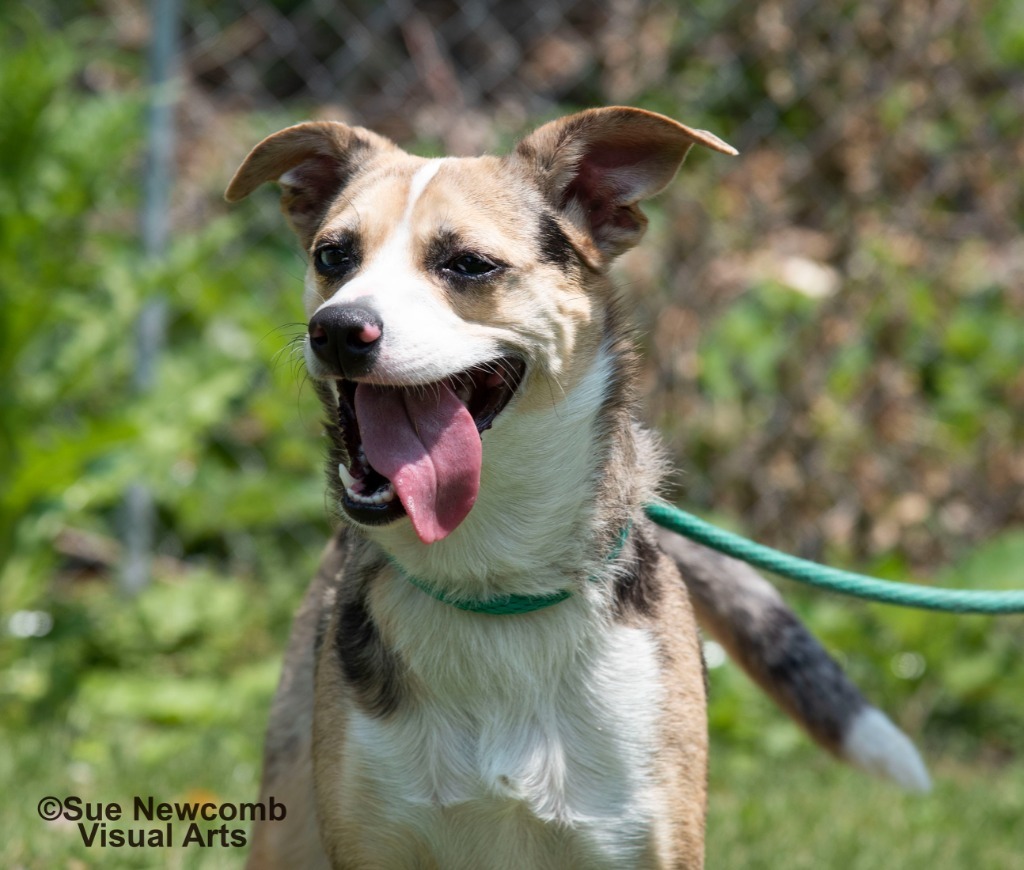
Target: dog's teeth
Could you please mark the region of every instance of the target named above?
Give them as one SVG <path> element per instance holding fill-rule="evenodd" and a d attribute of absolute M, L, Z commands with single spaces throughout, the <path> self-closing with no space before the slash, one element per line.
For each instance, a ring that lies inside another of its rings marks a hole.
<path fill-rule="evenodd" d="M 392 502 L 395 495 L 393 487 L 389 486 L 371 496 L 355 492 L 350 486 L 346 486 L 346 494 L 349 499 L 357 503 L 371 505 L 380 505 Z"/>
<path fill-rule="evenodd" d="M 339 478 L 343 484 L 346 490 L 350 492 L 355 482 L 355 479 L 344 464 L 339 463 L 338 470 Z"/>
<path fill-rule="evenodd" d="M 368 501 L 378 505 L 388 503 L 392 501 L 394 497 L 394 490 L 389 486 L 369 498 Z"/>

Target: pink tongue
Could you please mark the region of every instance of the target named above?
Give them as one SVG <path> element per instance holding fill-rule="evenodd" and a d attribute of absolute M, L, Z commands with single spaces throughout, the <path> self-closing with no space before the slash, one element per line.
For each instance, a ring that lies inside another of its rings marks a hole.
<path fill-rule="evenodd" d="M 482 457 L 481 440 L 473 419 L 466 407 L 445 384 L 433 384 L 424 388 L 407 389 L 358 384 L 355 394 L 355 407 L 366 457 L 374 469 L 390 479 L 420 539 L 427 544 L 443 539 L 463 521 L 475 502 L 479 486 Z"/>

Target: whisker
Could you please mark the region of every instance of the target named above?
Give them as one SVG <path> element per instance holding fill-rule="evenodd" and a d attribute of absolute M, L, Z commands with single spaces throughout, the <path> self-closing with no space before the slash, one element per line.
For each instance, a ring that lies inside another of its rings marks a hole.
<path fill-rule="evenodd" d="M 287 350 L 291 351 L 297 346 L 301 347 L 304 339 L 304 333 L 296 333 L 286 340 L 284 344 L 274 355 L 275 357 Z"/>
<path fill-rule="evenodd" d="M 291 364 L 303 358 L 304 338 L 304 334 L 296 334 L 283 345 L 273 356 L 271 361 L 272 365 L 275 370 L 281 363 L 285 357 Z"/>

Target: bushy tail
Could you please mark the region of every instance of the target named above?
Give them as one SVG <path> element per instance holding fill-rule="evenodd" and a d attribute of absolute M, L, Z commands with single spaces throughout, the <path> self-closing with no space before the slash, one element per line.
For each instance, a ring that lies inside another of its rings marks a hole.
<path fill-rule="evenodd" d="M 891 779 L 908 790 L 928 791 L 931 781 L 921 757 L 909 738 L 882 712 L 869 704 L 843 671 L 784 602 L 777 590 L 751 567 L 665 530 L 659 530 L 659 542 L 663 550 L 675 561 L 685 581 L 700 621 L 744 671 L 819 744 L 835 755 L 866 771 Z"/>

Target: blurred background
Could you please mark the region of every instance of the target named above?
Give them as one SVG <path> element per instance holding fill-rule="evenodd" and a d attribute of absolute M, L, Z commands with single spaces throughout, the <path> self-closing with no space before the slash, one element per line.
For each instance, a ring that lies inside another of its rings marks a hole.
<path fill-rule="evenodd" d="M 42 823 L 34 809 L 43 794 L 128 803 L 136 793 L 162 800 L 250 800 L 256 795 L 261 738 L 289 623 L 332 521 L 323 493 L 319 413 L 296 356 L 303 263 L 269 188 L 229 212 L 220 193 L 251 145 L 282 126 L 314 117 L 368 125 L 423 155 L 501 150 L 538 123 L 579 108 L 624 102 L 714 131 L 741 150 L 738 158 L 693 152 L 676 183 L 647 209 L 652 221 L 645 244 L 622 259 L 616 278 L 631 304 L 644 352 L 644 409 L 676 460 L 669 495 L 684 506 L 787 551 L 899 580 L 978 588 L 1024 587 L 1024 7 L 1019 0 L 905 0 L 652 3 L 635 0 L 382 0 L 153 0 L 38 0 L 5 4 L 0 26 L 0 721 L 6 751 L 0 757 L 0 865 L 11 867 L 240 867 L 242 849 L 85 850 L 74 826 Z M 708 864 L 709 868 L 1011 868 L 1024 852 L 1024 635 L 1020 618 L 953 617 L 874 606 L 781 584 L 784 594 L 855 680 L 921 744 L 937 780 L 933 796 L 909 797 L 827 760 L 711 645 L 713 755 Z"/>

